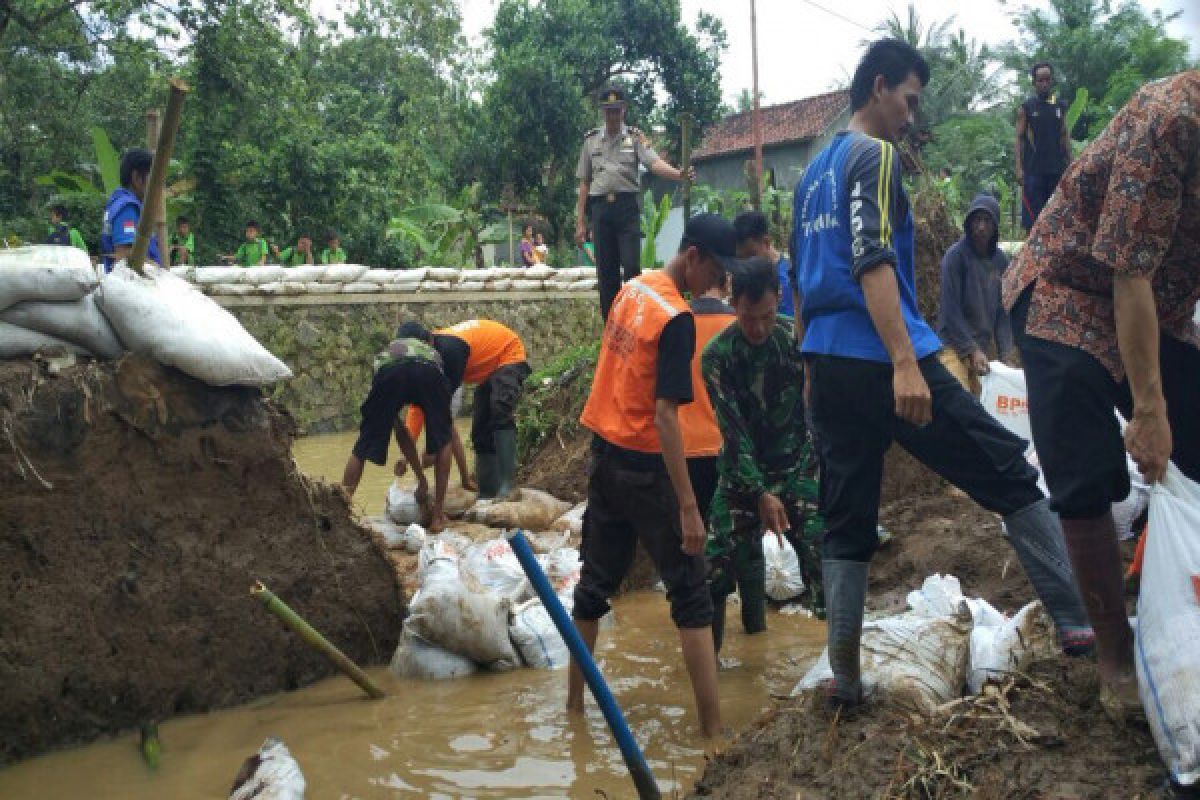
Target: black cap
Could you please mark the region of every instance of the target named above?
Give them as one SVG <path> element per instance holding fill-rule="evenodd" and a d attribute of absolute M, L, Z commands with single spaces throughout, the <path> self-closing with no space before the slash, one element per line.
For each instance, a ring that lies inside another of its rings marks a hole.
<path fill-rule="evenodd" d="M 684 246 L 693 245 L 715 258 L 726 272 L 738 269 L 744 262 L 736 258 L 736 234 L 732 223 L 721 215 L 710 213 L 702 213 L 694 216 L 687 220 L 682 239 Z"/>
<path fill-rule="evenodd" d="M 410 338 L 428 342 L 431 337 L 430 333 L 426 327 L 419 322 L 414 320 L 408 320 L 399 325 L 396 331 L 395 338 L 400 339 Z"/>
<path fill-rule="evenodd" d="M 620 86 L 612 85 L 603 89 L 599 96 L 601 108 L 611 108 L 622 107 L 626 105 L 626 96 L 624 91 Z"/>

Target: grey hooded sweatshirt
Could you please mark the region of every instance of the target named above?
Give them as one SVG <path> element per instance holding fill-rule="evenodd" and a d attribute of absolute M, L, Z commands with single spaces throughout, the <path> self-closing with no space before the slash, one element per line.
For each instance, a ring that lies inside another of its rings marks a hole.
<path fill-rule="evenodd" d="M 997 247 L 998 233 L 993 235 L 985 255 L 977 253 L 970 237 L 970 221 L 975 213 L 987 213 L 999 229 L 999 203 L 991 195 L 980 193 L 971 203 L 964 221 L 964 236 L 947 251 L 941 263 L 941 290 L 938 334 L 945 346 L 951 348 L 961 357 L 966 358 L 977 348 L 990 358 L 1006 358 L 1014 348 L 1009 316 L 1001 304 L 1001 280 L 1008 263 L 1007 256 Z"/>

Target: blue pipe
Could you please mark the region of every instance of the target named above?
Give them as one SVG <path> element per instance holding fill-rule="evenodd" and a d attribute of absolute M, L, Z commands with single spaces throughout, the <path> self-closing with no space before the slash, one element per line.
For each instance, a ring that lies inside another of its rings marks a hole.
<path fill-rule="evenodd" d="M 596 663 L 536 559 L 531 547 L 521 531 L 515 528 L 505 534 L 525 573 L 577 663 L 615 738 L 636 787 L 640 800 L 660 800 L 661 793 L 650 769 Z"/>

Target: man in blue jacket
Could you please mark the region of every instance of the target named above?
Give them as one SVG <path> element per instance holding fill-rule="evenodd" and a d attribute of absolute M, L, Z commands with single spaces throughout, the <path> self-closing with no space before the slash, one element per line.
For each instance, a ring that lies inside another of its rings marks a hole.
<path fill-rule="evenodd" d="M 990 194 L 980 193 L 971 203 L 964 222 L 964 236 L 947 250 L 941 263 L 940 315 L 938 334 L 945 346 L 940 355 L 941 362 L 961 384 L 977 397 L 981 391 L 980 377 L 988 372 L 990 358 L 1008 359 L 1015 348 L 1008 314 L 1001 304 L 1001 282 L 1008 263 L 1007 256 L 998 246 L 999 203 Z"/>
<path fill-rule="evenodd" d="M 828 653 L 834 681 L 826 688 L 833 706 L 852 706 L 862 701 L 859 653 L 869 563 L 878 544 L 877 525 L 884 454 L 894 440 L 985 508 L 1003 515 L 1007 535 L 1035 590 L 1057 626 L 1064 650 L 1089 649 L 1094 638 L 1075 586 L 1058 520 L 1037 485 L 1037 471 L 1023 458 L 1026 444 L 991 418 L 937 359 L 942 343 L 918 312 L 914 276 L 914 227 L 896 150 L 913 118 L 930 71 L 919 52 L 905 42 L 887 39 L 871 43 L 855 72 L 851 88 L 852 122 L 810 164 L 795 191 L 793 248 L 804 329 L 803 347 L 810 390 L 809 406 L 820 465 L 820 503 L 827 530 L 822 553 L 822 570 L 828 617 Z"/>
<path fill-rule="evenodd" d="M 105 273 L 111 272 L 116 263 L 127 258 L 132 248 L 147 186 L 153 155 L 148 149 L 132 149 L 123 154 L 120 166 L 120 176 L 121 186 L 112 193 L 105 206 L 100 241 Z M 153 236 L 150 240 L 147 258 L 161 265 L 157 239 Z"/>

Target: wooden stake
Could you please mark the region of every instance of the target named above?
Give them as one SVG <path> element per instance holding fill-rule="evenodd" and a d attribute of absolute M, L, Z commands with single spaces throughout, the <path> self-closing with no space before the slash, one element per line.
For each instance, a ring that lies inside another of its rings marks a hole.
<path fill-rule="evenodd" d="M 685 112 L 680 116 L 681 138 L 681 169 L 685 177 L 682 185 L 684 217 L 685 225 L 691 214 L 691 189 L 692 181 L 687 177 L 691 167 L 691 130 L 694 119 L 690 113 Z"/>
<path fill-rule="evenodd" d="M 184 99 L 190 88 L 182 80 L 175 78 L 170 81 L 170 93 L 156 147 L 143 203 L 143 211 L 139 220 L 132 249 L 127 262 L 128 266 L 139 274 L 144 274 L 143 267 L 154 226 L 155 209 L 161 207 L 167 168 L 171 157 L 180 121 Z M 169 244 L 165 241 L 159 241 L 160 249 L 165 249 Z"/>
<path fill-rule="evenodd" d="M 344 674 L 360 687 L 371 698 L 376 699 L 384 697 L 385 693 L 375 685 L 359 667 L 260 582 L 250 589 L 252 596 L 260 600 L 267 609 L 276 616 L 290 629 L 297 634 L 309 645 L 320 652 Z"/>
<path fill-rule="evenodd" d="M 144 208 L 142 213 L 154 213 L 154 235 L 160 244 L 160 266 L 168 269 L 171 265 L 171 257 L 170 248 L 167 244 L 166 205 L 165 192 L 162 201 L 156 209 Z M 153 151 L 157 148 L 161 127 L 161 121 L 160 112 L 156 109 L 152 109 L 146 114 L 147 130 L 147 148 Z"/>

